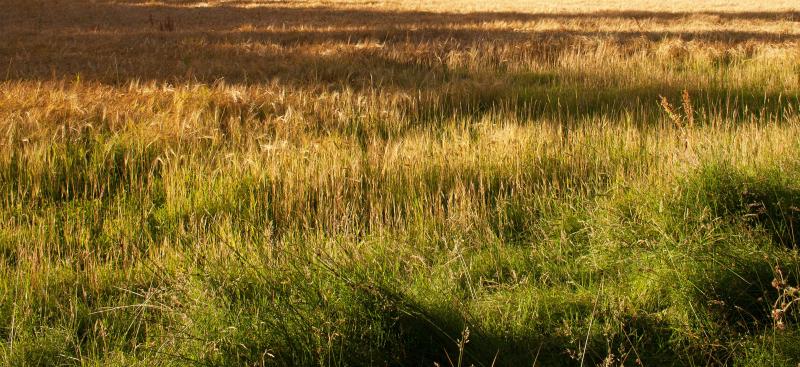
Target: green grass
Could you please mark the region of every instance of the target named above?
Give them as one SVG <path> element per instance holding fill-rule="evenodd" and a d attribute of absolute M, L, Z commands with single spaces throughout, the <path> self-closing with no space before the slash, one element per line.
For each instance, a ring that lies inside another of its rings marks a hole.
<path fill-rule="evenodd" d="M 697 45 L 670 53 L 671 42 L 663 39 L 630 50 L 595 47 L 564 51 L 541 60 L 520 56 L 503 67 L 486 60 L 458 59 L 458 51 L 439 69 L 412 64 L 421 73 L 380 87 L 367 83 L 367 72 L 345 63 L 320 74 L 308 71 L 309 85 L 144 82 L 132 79 L 114 86 L 94 81 L 3 81 L 0 85 L 0 334 L 0 365 L 31 366 L 449 365 L 634 366 L 691 365 L 796 366 L 800 359 L 800 297 L 794 288 L 800 280 L 800 130 L 796 46 L 749 53 L 733 47 L 710 57 Z M 686 89 L 692 110 L 678 106 L 672 119 L 659 103 L 661 94 L 677 107 Z M 337 73 L 353 73 L 352 80 L 337 80 Z"/>
<path fill-rule="evenodd" d="M 794 283 L 800 267 L 797 251 L 800 168 L 798 145 L 769 144 L 798 132 L 793 122 L 692 129 L 696 158 L 673 158 L 680 153 L 680 132 L 670 127 L 643 129 L 622 125 L 578 127 L 566 133 L 544 126 L 508 125 L 492 119 L 477 125 L 454 125 L 444 131 L 407 135 L 400 140 L 338 135 L 320 138 L 316 151 L 293 145 L 265 155 L 226 143 L 180 147 L 143 143 L 133 136 L 92 134 L 39 148 L 15 151 L 4 163 L 2 229 L 2 361 L 8 365 L 124 365 L 399 364 L 462 363 L 512 365 L 537 361 L 543 365 L 641 364 L 648 365 L 792 365 L 797 360 L 795 307 L 786 314 L 786 330 L 776 329 L 770 310 L 780 294 L 771 284 L 779 267 Z M 470 341 L 459 350 L 459 340 L 468 328 Z"/>

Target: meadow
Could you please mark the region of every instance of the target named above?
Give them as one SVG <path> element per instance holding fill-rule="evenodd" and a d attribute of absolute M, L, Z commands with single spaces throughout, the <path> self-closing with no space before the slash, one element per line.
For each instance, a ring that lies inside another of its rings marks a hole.
<path fill-rule="evenodd" d="M 497 1 L 292 1 L 0 0 L 0 366 L 266 366 L 339 365 L 456 366 L 797 366 L 800 361 L 800 10 L 795 1 L 736 3 L 721 0 Z"/>

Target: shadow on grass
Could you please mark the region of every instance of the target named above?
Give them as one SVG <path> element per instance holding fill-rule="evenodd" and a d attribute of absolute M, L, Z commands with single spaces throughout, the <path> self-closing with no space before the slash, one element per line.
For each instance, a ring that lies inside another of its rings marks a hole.
<path fill-rule="evenodd" d="M 484 329 L 485 323 L 466 312 L 458 302 L 421 302 L 380 280 L 372 279 L 360 270 L 344 264 L 321 266 L 309 265 L 314 269 L 312 279 L 288 269 L 252 270 L 263 275 L 252 278 L 244 277 L 228 270 L 216 274 L 229 280 L 219 283 L 212 281 L 211 286 L 224 294 L 223 298 L 229 300 L 230 311 L 236 315 L 231 328 L 244 331 L 226 342 L 219 360 L 225 363 L 256 364 L 267 349 L 277 363 L 312 364 L 315 359 L 340 364 L 431 365 L 450 365 L 461 359 L 464 365 L 487 366 L 532 365 L 577 366 L 581 364 L 595 365 L 607 360 L 611 354 L 631 365 L 635 361 L 664 365 L 679 365 L 694 356 L 678 353 L 680 345 L 672 343 L 672 330 L 669 325 L 654 318 L 629 316 L 619 317 L 596 312 L 591 299 L 572 299 L 566 295 L 550 306 L 553 310 L 546 317 L 532 321 L 536 325 L 526 325 L 523 333 L 510 333 L 502 328 Z M 469 329 L 468 342 L 461 346 L 465 329 Z M 265 326 L 257 330 L 247 329 L 253 323 Z M 306 266 L 294 264 L 296 271 Z M 331 342 L 318 344 L 329 337 Z"/>
<path fill-rule="evenodd" d="M 770 237 L 775 245 L 792 249 L 797 248 L 800 238 L 800 189 L 791 178 L 779 171 L 764 171 L 754 175 L 746 175 L 727 165 L 712 165 L 704 168 L 699 174 L 696 182 L 691 183 L 689 189 L 702 204 L 712 209 L 717 216 L 741 220 L 753 229 L 762 230 Z"/>
<path fill-rule="evenodd" d="M 742 20 L 765 21 L 795 21 L 798 12 L 692 13 L 618 12 L 539 14 L 485 12 L 467 14 L 324 7 L 305 8 L 272 3 L 259 8 L 228 5 L 199 7 L 186 3 L 159 4 L 138 2 L 66 2 L 13 5 L 0 24 L 6 31 L 8 43 L 0 43 L 0 80 L 23 81 L 78 80 L 124 86 L 133 81 L 181 84 L 187 82 L 213 83 L 217 81 L 247 85 L 274 84 L 316 93 L 327 90 L 384 91 L 409 95 L 409 102 L 399 107 L 412 126 L 401 126 L 380 116 L 356 116 L 343 130 L 354 135 L 386 137 L 410 129 L 437 123 L 454 115 L 481 117 L 497 112 L 514 113 L 523 121 L 542 117 L 563 122 L 594 118 L 627 119 L 637 124 L 649 124 L 664 117 L 657 103 L 659 95 L 677 96 L 688 87 L 698 112 L 719 120 L 784 120 L 794 114 L 799 103 L 797 91 L 768 91 L 758 87 L 729 87 L 723 81 L 709 86 L 689 86 L 660 82 L 644 82 L 638 87 L 620 80 L 608 80 L 608 75 L 507 72 L 507 58 L 531 59 L 550 66 L 558 57 L 590 39 L 608 41 L 629 53 L 637 52 L 643 41 L 655 41 L 667 39 L 694 40 L 734 47 L 763 43 L 796 42 L 800 37 L 795 33 L 731 31 L 653 31 L 648 29 L 615 31 L 547 30 L 482 27 L 487 22 L 543 22 L 568 20 L 585 22 L 588 30 L 592 24 L 622 19 L 667 21 L 695 17 L 710 17 L 723 22 Z M 219 109 L 220 130 L 226 132 L 235 121 L 276 119 L 278 112 L 265 110 L 266 101 L 209 107 Z M 477 71 L 453 66 L 448 55 L 481 51 L 482 64 Z M 326 133 L 332 117 L 307 110 L 310 129 Z"/>
<path fill-rule="evenodd" d="M 740 235 L 726 235 L 726 240 L 734 243 L 720 243 L 718 250 L 715 244 L 711 251 L 700 256 L 698 260 L 707 263 L 702 274 L 697 274 L 698 300 L 705 300 L 704 306 L 716 324 L 729 333 L 744 335 L 756 335 L 773 326 L 773 302 L 780 297 L 773 281 L 777 276 L 775 267 L 789 266 L 793 269 L 797 266 L 790 257 L 782 255 L 797 249 L 800 230 L 797 225 L 800 202 L 800 193 L 791 170 L 763 170 L 756 173 L 745 173 L 725 163 L 714 163 L 701 168 L 684 183 L 684 202 L 678 206 L 681 213 L 710 211 L 710 218 L 705 214 L 697 214 L 704 220 L 721 220 L 728 229 Z M 797 284 L 797 274 L 793 270 L 784 274 L 789 284 Z M 780 260 L 770 260 L 772 256 Z"/>
<path fill-rule="evenodd" d="M 487 22 L 522 22 L 579 21 L 588 25 L 617 20 L 652 20 L 666 22 L 698 16 L 712 17 L 723 23 L 736 20 L 791 21 L 798 18 L 798 12 L 717 12 L 679 13 L 630 11 L 586 13 L 438 13 L 414 11 L 390 11 L 364 8 L 292 7 L 284 3 L 251 8 L 233 4 L 205 7 L 177 3 L 169 5 L 143 2 L 43 2 L 11 6 L 0 21 L 0 29 L 5 28 L 8 43 L 0 46 L 1 77 L 6 80 L 43 80 L 80 78 L 114 84 L 126 83 L 132 80 L 175 82 L 192 80 L 208 83 L 224 78 L 227 82 L 249 84 L 278 79 L 290 84 L 334 83 L 356 87 L 368 83 L 406 88 L 428 85 L 442 78 L 443 60 L 451 50 L 467 51 L 477 44 L 490 44 L 494 47 L 485 51 L 508 49 L 520 44 L 528 45 L 525 56 L 547 60 L 571 48 L 582 39 L 595 38 L 622 43 L 638 39 L 655 40 L 670 39 L 693 40 L 732 45 L 756 42 L 773 43 L 797 41 L 800 35 L 790 33 L 725 30 L 715 31 L 652 31 L 647 29 L 618 31 L 546 30 L 480 29 Z M 391 51 L 408 49 L 410 57 L 403 60 Z M 491 52 L 485 58 L 493 59 Z"/>

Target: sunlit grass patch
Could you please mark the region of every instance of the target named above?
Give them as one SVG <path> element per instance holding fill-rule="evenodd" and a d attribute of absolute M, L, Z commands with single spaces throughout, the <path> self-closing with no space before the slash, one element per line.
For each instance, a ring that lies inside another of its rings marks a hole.
<path fill-rule="evenodd" d="M 579 4 L 592 11 L 558 11 L 539 1 L 478 3 L 455 0 L 428 4 L 405 2 L 98 2 L 19 3 L 0 13 L 0 30 L 9 42 L 0 45 L 0 365 L 216 365 L 566 365 L 795 365 L 798 361 L 800 197 L 800 140 L 797 13 L 784 2 L 731 7 L 715 1 L 657 3 L 641 0 L 612 11 L 609 4 Z"/>

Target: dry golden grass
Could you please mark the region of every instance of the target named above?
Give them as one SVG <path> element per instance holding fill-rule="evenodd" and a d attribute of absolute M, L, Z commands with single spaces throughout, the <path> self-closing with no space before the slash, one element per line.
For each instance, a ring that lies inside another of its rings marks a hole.
<path fill-rule="evenodd" d="M 549 1 L 545 0 L 503 0 L 487 2 L 482 2 L 464 0 L 426 1 L 406 1 L 386 1 L 377 3 L 389 7 L 397 7 L 407 9 L 422 9 L 440 11 L 453 11 L 457 12 L 480 11 L 544 12 L 563 13 L 577 12 L 578 13 L 600 11 L 635 11 L 658 12 L 693 12 L 716 11 L 727 13 L 740 12 L 788 11 L 796 11 L 799 7 L 794 1 L 784 0 L 755 2 L 755 1 L 709 0 L 692 1 L 688 0 L 665 1 L 645 0 L 606 0 L 602 1 L 574 0 Z"/>
<path fill-rule="evenodd" d="M 121 83 L 134 79 L 179 81 L 193 78 L 210 83 L 219 78 L 238 83 L 259 83 L 275 77 L 290 83 L 363 83 L 366 79 L 394 84 L 428 83 L 444 67 L 496 70 L 532 69 L 574 50 L 615 51 L 628 58 L 642 52 L 666 53 L 667 57 L 696 53 L 713 53 L 712 62 L 723 61 L 732 54 L 751 57 L 767 47 L 772 54 L 789 50 L 787 57 L 795 57 L 800 31 L 798 12 L 789 10 L 789 2 L 772 2 L 768 5 L 728 6 L 723 2 L 701 2 L 702 12 L 689 11 L 679 2 L 669 9 L 646 2 L 635 2 L 624 7 L 607 2 L 592 6 L 580 2 L 562 5 L 573 10 L 548 9 L 547 2 L 521 4 L 510 10 L 468 13 L 469 7 L 445 2 L 419 3 L 422 9 L 413 11 L 414 1 L 396 3 L 234 2 L 51 2 L 8 1 L 0 22 L 5 41 L 0 47 L 0 65 L 5 69 L 0 78 L 28 80 L 73 79 L 79 73 L 84 80 Z M 493 10 L 506 9 L 502 2 L 480 2 Z M 597 11 L 605 6 L 614 10 Z"/>
<path fill-rule="evenodd" d="M 77 365 L 446 365 L 462 358 L 479 365 L 562 365 L 593 364 L 794 366 L 800 358 L 800 317 L 791 285 L 800 275 L 796 215 L 800 210 L 800 8 L 793 2 L 670 1 L 207 1 L 0 1 L 0 365 Z"/>

